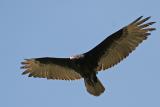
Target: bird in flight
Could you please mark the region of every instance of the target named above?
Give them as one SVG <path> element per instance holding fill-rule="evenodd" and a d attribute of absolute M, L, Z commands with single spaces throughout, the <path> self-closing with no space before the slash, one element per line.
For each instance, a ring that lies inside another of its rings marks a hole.
<path fill-rule="evenodd" d="M 56 80 L 72 80 L 83 79 L 85 84 L 86 90 L 91 94 L 95 96 L 98 96 L 102 94 L 105 90 L 104 86 L 102 84 L 96 75 L 100 72 L 98 71 L 103 71 L 117 64 L 129 55 L 132 51 L 136 49 L 136 48 L 142 41 L 147 39 L 150 34 L 151 31 L 155 30 L 155 28 L 149 26 L 151 25 L 155 23 L 156 22 L 149 22 L 145 23 L 146 21 L 150 19 L 150 17 L 144 18 L 141 16 L 131 23 L 129 25 L 125 26 L 116 32 L 112 34 L 95 47 L 87 52 L 82 54 L 77 55 L 67 58 L 44 57 L 40 58 L 36 58 L 26 59 L 22 62 L 23 66 L 20 68 L 25 69 L 23 73 L 21 74 L 28 74 L 29 77 L 35 77 L 51 79 Z"/>

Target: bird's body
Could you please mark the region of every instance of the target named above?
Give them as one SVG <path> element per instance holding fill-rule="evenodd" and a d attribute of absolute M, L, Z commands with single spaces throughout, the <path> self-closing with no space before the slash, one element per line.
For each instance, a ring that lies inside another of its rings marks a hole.
<path fill-rule="evenodd" d="M 144 22 L 148 20 L 150 17 L 144 18 L 146 19 L 140 19 L 143 17 L 140 17 L 127 26 L 124 27 L 118 31 L 114 33 L 108 37 L 94 48 L 89 51 L 85 53 L 74 56 L 67 58 L 53 58 L 49 57 L 37 58 L 27 59 L 23 62 L 21 63 L 25 65 L 21 67 L 25 69 L 27 69 L 21 74 L 29 74 L 29 77 L 37 77 L 50 79 L 69 80 L 74 80 L 83 78 L 85 83 L 86 88 L 89 93 L 93 95 L 98 96 L 103 93 L 105 89 L 104 87 L 96 75 L 99 71 L 107 69 L 113 66 L 118 63 L 129 55 L 143 40 L 147 39 L 147 37 L 151 34 L 148 32 L 155 30 L 155 28 L 151 28 L 147 26 L 149 26 L 155 23 L 156 22 L 151 22 L 144 24 Z"/>

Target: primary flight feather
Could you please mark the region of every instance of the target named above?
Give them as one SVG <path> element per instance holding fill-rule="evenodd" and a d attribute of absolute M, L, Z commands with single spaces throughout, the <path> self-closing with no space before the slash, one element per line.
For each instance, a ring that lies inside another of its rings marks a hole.
<path fill-rule="evenodd" d="M 24 63 L 23 61 L 22 63 L 24 65 L 20 68 L 22 68 L 26 70 L 21 74 L 30 74 L 27 76 L 31 77 L 35 77 L 51 79 L 66 80 L 74 80 L 83 78 L 85 83 L 86 88 L 89 93 L 95 96 L 99 96 L 100 95 L 104 92 L 105 88 L 97 77 L 96 74 L 100 71 L 107 69 L 117 64 L 122 60 L 128 56 L 139 44 L 149 36 L 151 31 L 155 30 L 156 29 L 149 26 L 153 24 L 156 22 L 152 22 L 144 23 L 145 22 L 151 18 L 149 17 L 142 19 L 142 16 L 141 16 L 131 23 L 108 37 L 99 44 L 96 47 L 85 53 L 68 58 L 54 58 L 49 57 L 37 58 L 25 59 Z"/>

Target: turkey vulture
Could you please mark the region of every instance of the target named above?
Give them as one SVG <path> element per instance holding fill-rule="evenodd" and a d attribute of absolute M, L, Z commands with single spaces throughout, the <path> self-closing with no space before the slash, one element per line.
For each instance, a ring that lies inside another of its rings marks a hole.
<path fill-rule="evenodd" d="M 151 17 L 143 18 L 141 16 L 134 21 L 128 25 L 122 28 L 108 37 L 95 47 L 87 52 L 82 54 L 73 56 L 68 58 L 60 58 L 50 57 L 36 58 L 26 59 L 22 62 L 23 66 L 21 68 L 25 69 L 25 71 L 21 74 L 30 74 L 27 76 L 31 77 L 35 77 L 51 79 L 66 80 L 74 80 L 83 78 L 84 80 L 85 86 L 87 91 L 91 94 L 95 96 L 99 96 L 100 95 L 104 92 L 105 88 L 104 87 L 96 75 L 98 72 L 109 68 L 112 67 L 128 56 L 139 44 L 149 36 L 151 31 L 156 30 L 154 29 L 156 28 L 148 27 L 156 22 L 152 22 L 144 23 Z"/>

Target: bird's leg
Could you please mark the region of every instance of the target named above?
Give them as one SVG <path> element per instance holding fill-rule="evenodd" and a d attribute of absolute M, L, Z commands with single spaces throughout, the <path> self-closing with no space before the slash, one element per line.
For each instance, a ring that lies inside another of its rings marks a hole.
<path fill-rule="evenodd" d="M 96 73 L 92 73 L 90 79 L 91 77 L 91 81 L 94 83 L 97 82 L 97 78 Z"/>
<path fill-rule="evenodd" d="M 86 78 L 85 79 L 90 85 L 94 86 L 94 85 L 97 81 L 96 73 L 92 73 Z"/>

